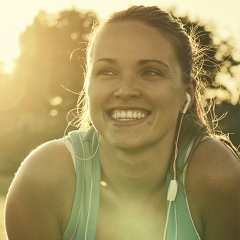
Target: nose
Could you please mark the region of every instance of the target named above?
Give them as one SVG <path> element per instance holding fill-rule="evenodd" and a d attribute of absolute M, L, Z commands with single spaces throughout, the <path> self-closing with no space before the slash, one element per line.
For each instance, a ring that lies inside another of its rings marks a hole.
<path fill-rule="evenodd" d="M 131 76 L 125 76 L 121 78 L 117 87 L 114 93 L 114 97 L 116 97 L 121 98 L 126 100 L 136 98 L 140 96 L 140 88 L 138 80 L 135 77 Z"/>

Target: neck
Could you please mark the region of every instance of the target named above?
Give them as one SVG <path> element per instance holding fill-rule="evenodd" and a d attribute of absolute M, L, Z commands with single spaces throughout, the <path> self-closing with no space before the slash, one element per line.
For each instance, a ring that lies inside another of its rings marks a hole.
<path fill-rule="evenodd" d="M 102 181 L 106 183 L 107 187 L 119 197 L 131 199 L 145 199 L 164 191 L 166 191 L 166 184 L 167 174 L 169 166 L 171 153 L 171 145 L 167 147 L 159 147 L 157 151 L 153 152 L 151 148 L 149 151 L 143 150 L 132 152 L 116 149 L 111 148 L 106 142 L 100 142 L 100 152 L 102 171 Z"/>

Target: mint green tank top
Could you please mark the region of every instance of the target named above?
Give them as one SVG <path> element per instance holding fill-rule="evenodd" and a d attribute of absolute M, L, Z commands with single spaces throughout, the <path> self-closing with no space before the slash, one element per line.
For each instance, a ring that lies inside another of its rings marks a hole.
<path fill-rule="evenodd" d="M 98 216 L 99 203 L 100 199 L 100 193 L 101 171 L 100 160 L 98 152 L 98 136 L 93 127 L 88 132 L 82 132 L 74 131 L 69 133 L 71 141 L 71 146 L 68 146 L 72 155 L 76 172 L 76 189 L 70 219 L 67 227 L 63 236 L 63 240 L 95 240 Z M 167 240 L 199 240 L 200 238 L 194 225 L 185 192 L 183 192 L 179 187 L 176 199 L 172 204 L 169 217 L 167 233 Z M 178 161 L 179 167 L 184 166 L 185 161 L 193 148 L 197 145 L 191 141 L 182 153 Z M 184 178 L 186 170 L 186 166 L 181 177 L 181 180 L 184 186 Z M 167 180 L 168 184 L 173 177 L 169 172 Z"/>

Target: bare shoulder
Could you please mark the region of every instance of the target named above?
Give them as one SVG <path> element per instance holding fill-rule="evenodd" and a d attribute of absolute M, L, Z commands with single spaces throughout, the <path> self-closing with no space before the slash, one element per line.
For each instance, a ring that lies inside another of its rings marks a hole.
<path fill-rule="evenodd" d="M 206 187 L 210 190 L 217 190 L 218 188 L 222 189 L 224 187 L 228 188 L 229 184 L 239 183 L 240 179 L 240 163 L 239 159 L 231 149 L 217 139 L 210 139 L 203 141 L 198 145 L 193 154 L 190 160 L 189 165 L 189 178 L 203 181 L 203 185 L 205 181 L 209 181 Z"/>
<path fill-rule="evenodd" d="M 209 239 L 213 240 L 218 239 L 228 239 L 230 240 L 239 238 L 239 215 L 240 207 L 239 203 L 240 199 L 239 193 L 240 189 L 240 163 L 239 159 L 230 148 L 218 140 L 214 139 L 208 139 L 200 143 L 195 150 L 189 162 L 188 170 L 186 178 L 186 186 L 190 196 L 190 204 L 192 207 L 196 218 L 201 219 L 203 228 L 202 231 L 203 239 Z"/>
<path fill-rule="evenodd" d="M 74 196 L 75 172 L 71 156 L 64 144 L 59 141 L 55 140 L 46 143 L 40 146 L 30 153 L 28 157 L 23 161 L 10 187 L 6 203 L 6 211 L 5 215 L 6 219 L 6 229 L 10 239 L 61 239 L 63 225 L 68 219 L 64 220 L 66 213 L 63 213 L 65 209 L 69 208 L 70 201 L 65 196 Z"/>
<path fill-rule="evenodd" d="M 49 188 L 53 187 L 58 189 L 60 183 L 64 184 L 66 179 L 74 174 L 73 162 L 70 154 L 65 145 L 61 142 L 57 140 L 53 140 L 45 143 L 41 145 L 31 152 L 27 157 L 22 163 L 16 174 L 13 184 L 18 183 L 16 182 L 26 180 L 33 184 L 40 184 L 39 187 L 45 184 Z"/>

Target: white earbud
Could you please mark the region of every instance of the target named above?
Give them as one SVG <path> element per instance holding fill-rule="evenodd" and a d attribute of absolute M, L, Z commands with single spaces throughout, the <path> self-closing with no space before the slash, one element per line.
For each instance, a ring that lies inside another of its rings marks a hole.
<path fill-rule="evenodd" d="M 182 113 L 185 114 L 188 109 L 189 105 L 191 101 L 191 97 L 186 91 L 186 97 L 187 99 L 183 110 Z"/>
<path fill-rule="evenodd" d="M 177 193 L 178 191 L 177 172 L 177 164 L 178 146 L 178 142 L 179 134 L 181 129 L 182 121 L 184 117 L 184 115 L 188 109 L 189 106 L 191 102 L 191 97 L 186 91 L 186 102 L 184 108 L 182 112 L 183 113 L 181 116 L 179 127 L 175 144 L 175 153 L 173 165 L 173 169 L 174 179 L 171 180 L 169 186 L 167 194 L 167 199 L 169 202 L 167 213 L 167 215 L 164 232 L 164 240 L 167 238 L 167 233 L 169 221 L 171 206 L 172 202 L 176 200 Z M 177 237 L 178 228 L 177 230 L 177 223 L 176 212 L 175 215 L 175 223 L 176 221 L 175 228 L 175 233 Z M 175 213 L 176 211 L 176 204 L 175 206 Z"/>

